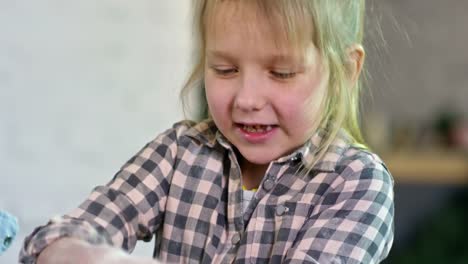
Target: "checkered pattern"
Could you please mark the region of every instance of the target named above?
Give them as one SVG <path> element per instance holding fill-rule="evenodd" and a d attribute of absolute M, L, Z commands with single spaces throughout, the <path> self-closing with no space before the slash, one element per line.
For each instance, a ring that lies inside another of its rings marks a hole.
<path fill-rule="evenodd" d="M 383 163 L 376 155 L 350 145 L 344 133 L 339 136 L 323 159 L 314 166 L 309 174 L 302 175 L 296 171 L 311 164 L 312 156 L 321 140 L 321 133 L 317 133 L 303 146 L 294 152 L 271 163 L 261 184 L 247 209 L 243 210 L 241 172 L 233 148 L 218 131 L 212 121 L 208 120 L 197 124 L 181 122 L 152 141 L 124 165 L 107 185 L 95 188 L 85 202 L 72 212 L 37 229 L 26 239 L 19 260 L 24 263 L 34 263 L 37 256 L 45 247 L 58 238 L 66 236 L 78 237 L 94 244 L 107 243 L 131 251 L 138 240 L 150 240 L 155 235 L 155 257 L 168 263 L 377 263 L 387 256 L 393 241 L 393 180 Z"/>

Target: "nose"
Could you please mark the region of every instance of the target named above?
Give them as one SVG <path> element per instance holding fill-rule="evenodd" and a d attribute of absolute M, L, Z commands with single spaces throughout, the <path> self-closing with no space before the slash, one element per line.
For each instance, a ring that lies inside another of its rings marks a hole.
<path fill-rule="evenodd" d="M 234 107 L 238 109 L 246 112 L 251 111 L 256 111 L 260 110 L 264 107 L 266 103 L 266 99 L 263 93 L 263 87 L 264 83 L 262 82 L 261 77 L 256 76 L 251 74 L 243 74 L 240 84 L 237 91 L 234 103 Z"/>

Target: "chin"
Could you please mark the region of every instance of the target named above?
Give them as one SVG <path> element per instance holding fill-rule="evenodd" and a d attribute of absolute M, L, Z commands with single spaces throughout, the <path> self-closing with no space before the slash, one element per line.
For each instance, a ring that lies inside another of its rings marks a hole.
<path fill-rule="evenodd" d="M 266 165 L 270 163 L 272 161 L 277 159 L 278 157 L 274 155 L 271 155 L 271 151 L 267 156 L 262 150 L 262 153 L 257 153 L 249 151 L 246 152 L 240 151 L 241 154 L 244 159 L 251 163 L 259 165 Z"/>

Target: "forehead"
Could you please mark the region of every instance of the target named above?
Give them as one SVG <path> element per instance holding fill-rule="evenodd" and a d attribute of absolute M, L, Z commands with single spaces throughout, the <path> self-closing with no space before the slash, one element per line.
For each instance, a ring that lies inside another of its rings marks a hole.
<path fill-rule="evenodd" d="M 294 8 L 288 5 L 289 1 L 234 0 L 224 1 L 209 0 L 203 15 L 203 37 L 205 40 L 205 44 L 213 44 L 213 41 L 218 42 L 224 38 L 235 37 L 241 38 L 244 43 L 252 42 L 256 42 L 260 39 L 275 46 L 282 53 L 294 51 L 298 53 L 304 52 L 310 45 L 313 40 L 313 25 L 311 17 L 305 18 L 307 12 L 293 12 Z"/>

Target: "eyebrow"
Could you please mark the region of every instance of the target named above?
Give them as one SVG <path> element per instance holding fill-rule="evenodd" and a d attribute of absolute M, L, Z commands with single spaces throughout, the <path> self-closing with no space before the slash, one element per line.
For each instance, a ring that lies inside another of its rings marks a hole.
<path fill-rule="evenodd" d="M 206 53 L 207 57 L 214 57 L 226 59 L 231 60 L 235 59 L 233 58 L 235 57 L 230 54 L 229 53 L 217 50 L 208 50 Z"/>

